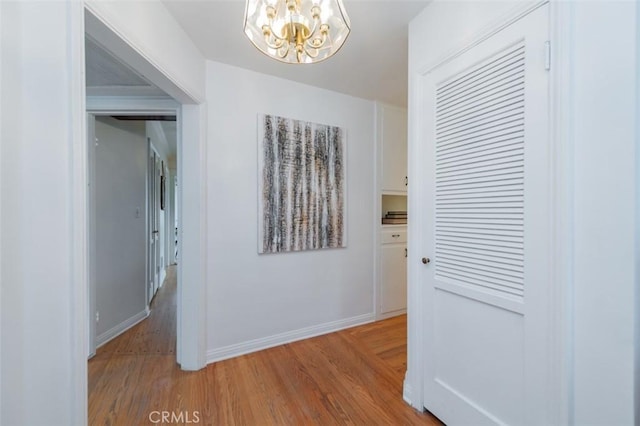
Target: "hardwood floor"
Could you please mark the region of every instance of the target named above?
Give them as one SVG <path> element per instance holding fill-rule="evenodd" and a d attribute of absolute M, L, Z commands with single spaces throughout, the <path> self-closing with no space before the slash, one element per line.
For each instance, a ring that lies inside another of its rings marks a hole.
<path fill-rule="evenodd" d="M 98 349 L 97 355 L 89 361 L 89 425 L 140 425 L 163 424 L 246 425 L 440 425 L 436 418 L 416 411 L 402 401 L 402 383 L 406 366 L 406 317 L 402 316 L 285 345 L 213 364 L 198 372 L 183 372 L 175 362 L 175 315 L 176 289 L 175 268 L 170 268 L 167 280 L 154 299 L 150 317 L 127 332 Z"/>

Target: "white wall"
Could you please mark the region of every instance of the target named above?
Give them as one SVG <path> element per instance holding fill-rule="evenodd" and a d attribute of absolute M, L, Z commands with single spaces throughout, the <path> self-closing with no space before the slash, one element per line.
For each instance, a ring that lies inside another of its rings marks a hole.
<path fill-rule="evenodd" d="M 208 276 L 208 362 L 218 359 L 316 333 L 373 319 L 373 243 L 374 111 L 372 102 L 209 61 L 207 70 L 208 130 L 207 164 Z M 265 255 L 257 255 L 258 221 L 257 124 L 259 112 L 344 127 L 347 134 L 347 248 Z"/>
<path fill-rule="evenodd" d="M 0 138 L 0 180 L 2 253 L 0 282 L 2 295 L 0 340 L 2 348 L 1 419 L 2 425 L 80 424 L 86 416 L 86 402 L 78 399 L 86 385 L 86 346 L 83 342 L 83 327 L 76 322 L 86 316 L 74 316 L 74 306 L 80 283 L 74 272 L 79 260 L 74 255 L 78 247 L 72 238 L 75 228 L 73 207 L 72 186 L 76 166 L 72 155 L 73 147 L 86 144 L 82 126 L 84 120 L 80 68 L 70 67 L 72 60 L 82 55 L 81 38 L 71 36 L 77 29 L 81 35 L 81 6 L 63 2 L 0 2 L 2 25 L 1 75 L 2 79 L 2 126 Z M 73 363 L 83 357 L 84 364 Z"/>
<path fill-rule="evenodd" d="M 435 1 L 428 5 L 410 24 L 409 51 L 415 53 L 409 56 L 409 72 L 411 73 L 424 66 L 433 66 L 441 60 L 464 46 L 465 42 L 475 38 L 478 34 L 498 23 L 505 15 L 537 2 L 533 1 Z"/>
<path fill-rule="evenodd" d="M 634 403 L 640 396 L 634 393 L 634 310 L 638 309 L 634 292 L 639 254 L 635 246 L 637 179 L 637 155 L 638 146 L 637 123 L 640 118 L 636 96 L 638 73 L 637 2 L 576 2 L 573 23 L 573 86 L 574 192 L 574 282 L 575 424 L 636 424 L 640 419 L 634 419 Z"/>
<path fill-rule="evenodd" d="M 146 224 L 145 220 L 147 155 L 146 128 L 145 121 L 121 121 L 108 117 L 96 117 L 95 132 L 98 143 L 95 149 L 95 178 L 96 204 L 95 221 L 96 267 L 96 309 L 100 316 L 96 325 L 97 345 L 101 344 L 132 324 L 134 318 L 144 318 L 146 309 L 145 288 L 145 266 Z"/>
<path fill-rule="evenodd" d="M 69 0 L 53 2 L 0 2 L 2 24 L 1 77 L 2 131 L 0 141 L 0 188 L 2 255 L 0 266 L 1 306 L 0 313 L 2 357 L 1 362 L 1 424 L 87 424 L 87 339 L 86 284 L 87 280 L 86 213 L 86 154 L 84 72 L 84 2 Z M 146 43 L 135 50 L 141 57 L 155 63 L 182 57 L 175 50 L 190 51 L 192 59 L 170 67 L 174 87 L 188 87 L 193 96 L 182 91 L 181 100 L 195 103 L 204 96 L 204 61 L 187 37 L 171 37 L 170 50 L 162 40 L 178 24 L 164 26 L 143 16 L 129 21 L 126 8 L 116 9 L 125 2 L 114 2 L 110 16 L 100 16 L 108 25 L 116 21 L 127 25 L 111 25 L 116 34 L 127 35 L 135 40 L 141 22 L 148 23 Z M 194 304 L 183 323 L 186 346 L 204 345 L 204 308 L 197 303 L 204 298 L 200 292 L 203 283 L 200 203 L 190 198 L 182 201 L 187 217 L 196 221 L 183 238 L 185 250 L 193 254 L 186 276 L 183 298 Z M 190 160 L 202 151 L 203 134 L 199 119 L 202 106 L 182 107 L 183 118 L 192 126 L 181 131 Z M 195 160 L 183 180 L 198 188 L 202 171 Z M 186 353 L 181 365 L 194 368 L 205 364 L 196 356 Z M 158 7 L 158 2 L 140 2 Z M 128 47 L 136 43 L 128 39 Z"/>
<path fill-rule="evenodd" d="M 640 418 L 640 149 L 637 148 L 640 144 L 640 119 L 636 119 L 636 133 L 635 166 L 636 198 L 635 209 L 636 213 L 635 218 L 635 250 L 636 252 L 635 261 L 635 346 L 635 418 L 637 422 Z M 640 43 L 636 42 L 636 113 L 640 115 L 640 71 Z M 636 7 L 636 41 L 640 40 L 640 7 Z"/>
<path fill-rule="evenodd" d="M 638 202 L 639 186 L 638 121 L 638 79 L 640 74 L 638 54 L 638 2 L 589 1 L 568 3 L 570 12 L 556 34 L 568 34 L 566 55 L 551 65 L 552 76 L 563 67 L 570 70 L 567 81 L 571 88 L 558 88 L 568 94 L 569 111 L 565 111 L 560 133 L 569 135 L 564 142 L 572 152 L 573 163 L 566 172 L 571 200 L 565 200 L 570 207 L 569 231 L 558 231 L 569 240 L 560 242 L 570 248 L 571 270 L 559 284 L 571 296 L 566 307 L 567 328 L 572 331 L 571 342 L 565 342 L 573 353 L 567 379 L 571 401 L 564 409 L 576 424 L 634 424 L 634 405 L 639 406 L 637 370 L 638 335 L 634 335 L 634 319 L 637 327 L 638 309 L 637 283 L 638 277 Z M 410 25 L 410 73 L 435 64 L 462 46 L 463 41 L 497 24 L 517 7 L 515 2 L 440 2 L 431 3 Z M 414 338 L 409 344 L 409 371 L 420 361 L 411 357 L 419 341 Z M 420 315 L 409 308 L 410 322 Z M 410 251 L 418 248 L 418 242 L 410 240 Z M 410 144 L 410 156 L 416 155 L 415 144 Z M 412 116 L 410 106 L 410 123 L 416 123 L 419 117 Z M 552 49 L 559 45 L 559 40 L 552 39 Z M 410 221 L 410 234 L 418 233 Z M 415 89 L 410 83 L 410 103 Z M 415 299 L 410 285 L 409 300 Z M 410 283 L 415 281 L 410 270 Z M 410 197 L 411 204 L 417 197 Z"/>
<path fill-rule="evenodd" d="M 0 4 L 0 93 L 2 93 L 3 81 L 3 73 L 2 56 L 1 52 L 5 51 L 3 28 L 3 9 Z M 2 411 L 2 390 L 3 386 L 2 375 L 2 340 L 0 337 L 0 424 L 3 418 Z M 2 198 L 0 195 L 0 283 L 3 277 L 2 272 L 2 241 Z M 3 117 L 2 112 L 3 106 L 3 102 L 0 101 L 0 142 L 4 136 L 3 129 Z M 0 310 L 2 306 L 2 292 L 3 286 L 0 284 Z M 0 166 L 2 163 L 2 149 L 0 143 Z M 0 313 L 0 332 L 2 329 L 2 316 Z M 2 173 L 0 173 L 0 188 L 2 188 Z"/>

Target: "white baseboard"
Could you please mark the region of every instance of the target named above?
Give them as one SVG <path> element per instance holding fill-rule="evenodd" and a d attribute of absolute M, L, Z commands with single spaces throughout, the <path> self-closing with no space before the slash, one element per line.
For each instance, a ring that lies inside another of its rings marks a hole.
<path fill-rule="evenodd" d="M 160 289 L 163 285 L 167 275 L 166 271 L 166 267 L 162 267 L 161 270 L 159 280 L 159 287 Z"/>
<path fill-rule="evenodd" d="M 378 314 L 376 320 L 382 320 L 391 318 L 396 316 L 403 315 L 407 313 L 407 309 L 406 308 L 398 310 Z"/>
<path fill-rule="evenodd" d="M 148 317 L 150 313 L 148 306 L 143 311 L 131 317 L 96 337 L 96 348 L 100 347 L 129 329 Z"/>
<path fill-rule="evenodd" d="M 276 346 L 321 335 L 372 322 L 375 320 L 375 315 L 371 313 L 358 316 L 326 323 L 262 338 L 252 340 L 208 351 L 206 362 L 208 364 L 266 349 Z"/>
<path fill-rule="evenodd" d="M 403 382 L 403 399 L 408 405 L 413 406 L 412 400 L 413 402 L 412 394 L 413 392 L 412 387 L 409 383 L 407 378 L 408 372 L 405 374 L 405 378 Z"/>

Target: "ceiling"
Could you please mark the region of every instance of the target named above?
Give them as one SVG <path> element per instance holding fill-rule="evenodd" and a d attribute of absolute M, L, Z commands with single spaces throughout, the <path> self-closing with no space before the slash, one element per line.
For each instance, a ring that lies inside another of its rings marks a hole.
<path fill-rule="evenodd" d="M 119 60 L 96 42 L 86 35 L 85 42 L 86 88 L 88 96 L 116 96 L 120 95 L 133 96 L 166 96 L 166 94 L 158 88 L 153 85 L 130 67 Z"/>
<path fill-rule="evenodd" d="M 351 21 L 352 32 L 342 49 L 333 57 L 321 63 L 310 65 L 295 65 L 283 64 L 268 58 L 257 50 L 245 37 L 242 28 L 245 0 L 165 0 L 165 5 L 207 59 L 213 60 L 366 99 L 377 100 L 406 107 L 407 91 L 407 26 L 409 21 L 424 8 L 430 0 L 394 1 L 368 0 L 344 0 Z M 88 36 L 85 41 L 87 94 L 91 96 L 166 96 L 166 94 L 141 75 L 115 57 Z M 171 151 L 175 152 L 175 122 L 161 122 L 162 126 L 169 142 Z"/>
<path fill-rule="evenodd" d="M 323 62 L 310 65 L 294 65 L 281 63 L 267 57 L 257 50 L 244 35 L 242 28 L 245 0 L 165 0 L 164 4 L 203 54 L 208 59 L 367 99 L 377 100 L 405 107 L 407 100 L 407 34 L 408 22 L 422 10 L 430 0 L 405 1 L 401 0 L 344 0 L 345 7 L 351 20 L 351 33 L 341 50 L 333 57 Z"/>

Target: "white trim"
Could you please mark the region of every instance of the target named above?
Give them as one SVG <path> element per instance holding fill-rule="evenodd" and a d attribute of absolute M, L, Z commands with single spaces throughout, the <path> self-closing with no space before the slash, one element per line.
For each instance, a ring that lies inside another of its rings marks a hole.
<path fill-rule="evenodd" d="M 71 173 L 70 222 L 71 233 L 70 237 L 72 254 L 69 264 L 72 278 L 70 300 L 72 308 L 70 313 L 71 347 L 71 388 L 76 395 L 72 400 L 70 417 L 71 423 L 79 425 L 86 424 L 88 416 L 88 367 L 87 363 L 88 353 L 88 290 L 87 281 L 89 277 L 88 252 L 88 168 L 85 99 L 85 46 L 84 6 L 82 2 L 68 1 L 67 5 L 68 23 L 67 29 L 69 45 L 68 52 L 70 103 L 68 118 L 70 131 L 69 140 L 69 149 Z"/>
<path fill-rule="evenodd" d="M 111 86 L 105 87 L 102 86 L 98 87 L 87 87 L 87 96 L 142 96 L 146 97 L 151 96 L 165 96 L 164 92 L 157 88 L 152 86 Z"/>
<path fill-rule="evenodd" d="M 113 339 L 117 337 L 139 323 L 145 319 L 150 315 L 150 311 L 148 307 L 144 308 L 146 309 L 116 325 L 98 336 L 97 337 L 97 349 Z"/>
<path fill-rule="evenodd" d="M 207 364 L 255 352 L 296 341 L 302 340 L 369 323 L 375 321 L 375 315 L 371 313 L 340 320 L 334 321 L 274 335 L 227 346 L 209 351 L 207 353 Z"/>
<path fill-rule="evenodd" d="M 178 321 L 177 346 L 177 358 L 183 370 L 197 370 L 206 366 L 207 319 L 206 314 L 207 292 L 206 286 L 207 278 L 206 263 L 207 243 L 206 238 L 207 220 L 205 212 L 207 201 L 206 137 L 207 133 L 207 104 L 183 105 L 178 114 L 178 181 L 181 188 L 189 188 L 190 191 L 179 190 L 179 227 L 178 249 L 181 254 L 177 272 L 178 282 L 186 285 L 178 285 L 177 304 Z M 186 173 L 186 164 L 198 165 L 198 174 Z M 183 139 L 191 140 L 191 144 L 182 143 Z"/>
<path fill-rule="evenodd" d="M 149 166 L 152 148 L 151 141 L 147 134 L 145 134 L 146 145 L 145 176 L 145 196 L 144 200 L 145 238 L 145 301 L 148 306 L 151 302 L 153 296 L 149 290 L 153 288 L 153 285 L 151 281 L 150 270 L 150 238 L 149 234 L 150 230 L 150 187 Z"/>
<path fill-rule="evenodd" d="M 161 268 L 159 280 L 159 289 L 162 287 L 167 275 L 166 272 L 166 267 L 168 266 L 161 264 Z"/>
<path fill-rule="evenodd" d="M 574 236 L 573 221 L 574 214 L 573 197 L 574 190 L 573 115 L 572 103 L 573 81 L 572 77 L 573 55 L 571 44 L 573 37 L 573 3 L 557 0 L 551 0 L 550 7 L 551 67 L 550 78 L 550 117 L 551 181 L 554 182 L 551 207 L 552 249 L 550 254 L 551 262 L 551 280 L 556 284 L 551 286 L 549 297 L 549 311 L 550 317 L 548 334 L 550 341 L 550 377 L 548 377 L 550 401 L 549 411 L 550 419 L 556 424 L 573 424 L 573 301 Z"/>
<path fill-rule="evenodd" d="M 381 258 L 380 239 L 381 226 L 379 218 L 381 210 L 381 192 L 380 194 L 382 167 L 382 146 L 381 123 L 381 111 L 382 105 L 377 100 L 374 104 L 373 116 L 374 126 L 374 170 L 373 189 L 374 193 L 373 202 L 374 215 L 373 242 L 373 277 L 374 281 L 373 302 L 373 311 L 377 320 L 381 319 L 380 314 L 381 276 L 380 272 Z"/>
<path fill-rule="evenodd" d="M 2 93 L 2 63 L 4 62 L 2 57 L 5 50 L 2 46 L 2 5 L 0 2 L 0 93 Z M 2 278 L 2 240 L 2 197 L 0 193 L 0 283 L 5 282 Z M 0 336 L 0 423 L 2 420 L 2 354 L 2 339 Z M 0 141 L 2 140 L 2 130 L 3 126 L 2 121 L 2 103 L 0 100 Z M 0 308 L 2 305 L 2 284 L 0 284 Z M 2 148 L 2 143 L 0 142 L 0 164 L 2 164 L 2 154 L 1 156 Z M 0 312 L 0 331 L 2 328 L 2 315 Z M 2 188 L 2 184 L 1 173 L 0 174 L 0 188 Z"/>
<path fill-rule="evenodd" d="M 634 414 L 636 423 L 640 423 L 640 317 L 640 120 L 636 120 L 635 169 L 636 195 L 636 200 L 635 207 L 636 211 L 635 220 L 635 257 L 636 261 L 635 270 L 635 333 L 634 337 L 635 341 L 635 372 L 634 391 L 636 396 L 635 401 Z M 636 115 L 640 114 L 640 42 L 636 42 Z M 636 40 L 640 40 L 640 5 L 636 4 Z"/>
<path fill-rule="evenodd" d="M 413 401 L 413 389 L 409 382 L 407 380 L 406 373 L 403 388 L 403 400 L 409 405 L 414 406 Z"/>
<path fill-rule="evenodd" d="M 419 411 L 424 411 L 424 361 L 425 357 L 424 344 L 424 317 L 423 313 L 424 301 L 424 290 L 421 284 L 423 280 L 419 259 L 426 254 L 422 238 L 424 234 L 421 220 L 409 220 L 407 226 L 407 235 L 415 237 L 408 239 L 407 302 L 407 370 L 403 386 L 403 394 L 410 395 L 410 404 Z M 419 73 L 411 72 L 409 82 L 408 135 L 408 179 L 415 184 L 408 186 L 408 208 L 409 216 L 414 218 L 425 217 L 426 203 L 418 190 L 419 184 L 414 183 L 426 180 L 426 174 L 420 160 L 424 157 L 422 144 L 418 143 L 421 139 L 421 126 L 420 114 L 423 109 L 421 77 Z"/>
<path fill-rule="evenodd" d="M 96 155 L 95 132 L 95 115 L 88 112 L 85 116 L 87 117 L 87 171 L 88 205 L 87 218 L 88 270 L 88 284 L 87 288 L 88 318 L 89 329 L 88 338 L 88 358 L 94 357 L 96 350 L 96 329 L 95 312 L 97 311 L 96 298 L 96 270 L 95 266 L 96 252 L 96 219 L 95 221 L 96 209 L 95 178 Z"/>
<path fill-rule="evenodd" d="M 518 3 L 511 12 L 490 23 L 483 29 L 475 33 L 470 37 L 466 39 L 432 63 L 421 67 L 417 67 L 417 70 L 420 75 L 425 75 L 444 64 L 451 61 L 497 33 L 530 13 L 540 7 L 548 3 L 551 0 L 541 0 L 534 2 L 526 2 Z"/>
<path fill-rule="evenodd" d="M 86 103 L 87 112 L 96 112 L 102 114 L 137 115 L 144 111 L 156 114 L 160 114 L 164 113 L 174 115 L 180 107 L 179 103 L 172 99 L 167 97 L 143 97 L 121 96 L 88 96 Z"/>
<path fill-rule="evenodd" d="M 406 314 L 408 309 L 404 308 L 406 309 L 401 309 L 384 313 L 379 313 L 376 317 L 376 321 L 378 321 L 387 319 Z"/>

